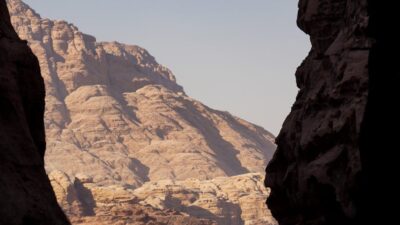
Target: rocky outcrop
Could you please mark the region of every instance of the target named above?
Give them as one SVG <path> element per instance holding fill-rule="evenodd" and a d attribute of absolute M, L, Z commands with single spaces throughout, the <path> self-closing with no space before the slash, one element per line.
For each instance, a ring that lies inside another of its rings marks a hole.
<path fill-rule="evenodd" d="M 291 112 L 287 118 L 277 139 L 278 148 L 273 159 L 267 167 L 266 185 L 272 189 L 268 204 L 277 219 L 281 225 L 297 224 L 299 225 L 356 224 L 360 211 L 359 202 L 361 195 L 362 164 L 360 158 L 360 140 L 361 126 L 365 118 L 366 107 L 369 90 L 369 64 L 370 50 L 373 42 L 368 33 L 369 20 L 368 5 L 366 0 L 353 1 L 343 0 L 336 1 L 330 0 L 301 0 L 299 4 L 298 25 L 305 32 L 311 36 L 312 48 L 309 54 L 297 71 L 296 76 L 297 84 L 300 90 Z"/>
<path fill-rule="evenodd" d="M 154 221 L 162 222 L 168 217 L 173 218 L 170 224 L 180 224 L 172 221 L 193 221 L 193 224 L 210 224 L 215 223 L 219 225 L 273 225 L 277 224 L 264 203 L 270 192 L 263 187 L 263 176 L 255 173 L 230 177 L 222 177 L 206 181 L 202 181 L 195 179 L 190 179 L 183 181 L 164 180 L 147 183 L 137 189 L 133 189 L 117 185 L 105 186 L 100 186 L 88 177 L 81 176 L 71 179 L 64 173 L 60 171 L 53 171 L 49 175 L 58 199 L 61 205 L 70 218 L 73 224 L 118 224 L 122 222 L 142 224 L 147 224 L 143 218 L 150 217 Z M 181 224 L 189 224 L 185 222 Z"/>
<path fill-rule="evenodd" d="M 190 179 L 183 181 L 164 180 L 155 182 L 147 183 L 134 191 L 134 195 L 139 199 L 141 204 L 150 205 L 159 209 L 173 209 L 197 217 L 211 219 L 218 222 L 219 225 L 273 225 L 277 224 L 266 205 L 264 203 L 270 192 L 263 187 L 263 176 L 257 173 L 249 174 L 230 177 L 221 177 L 211 180 L 203 181 L 195 179 Z"/>
<path fill-rule="evenodd" d="M 8 0 L 13 25 L 21 38 L 26 39 L 39 60 L 47 91 L 45 120 L 47 139 L 46 167 L 48 171 L 58 170 L 66 173 L 71 177 L 82 174 L 92 177 L 95 183 L 106 185 L 119 184 L 137 188 L 147 181 L 166 179 L 184 180 L 188 178 L 211 179 L 220 176 L 229 176 L 252 172 L 263 172 L 265 166 L 275 150 L 274 137 L 262 128 L 249 123 L 226 112 L 214 110 L 191 98 L 185 94 L 182 87 L 177 84 L 171 71 L 156 62 L 154 58 L 143 48 L 114 42 L 97 42 L 94 37 L 80 32 L 75 26 L 64 21 L 43 19 L 35 12 L 19 0 Z M 192 163 L 183 165 L 183 161 Z"/>
<path fill-rule="evenodd" d="M 65 173 L 58 171 L 52 171 L 49 175 L 54 190 L 61 205 L 73 224 L 78 225 L 108 225 L 113 224 L 120 225 L 180 225 L 184 224 L 193 225 L 216 225 L 216 222 L 211 220 L 198 218 L 167 208 L 163 209 L 158 209 L 149 205 L 139 203 L 140 200 L 136 197 L 131 189 L 115 185 L 109 186 L 99 186 L 91 179 L 82 175 L 71 180 Z"/>
<path fill-rule="evenodd" d="M 35 225 L 44 224 L 65 225 L 70 224 L 58 205 L 50 184 L 45 172 L 43 159 L 45 151 L 45 133 L 43 120 L 45 99 L 44 84 L 40 72 L 38 61 L 28 46 L 26 41 L 20 40 L 11 25 L 5 0 L 0 0 L 0 128 L 0 224 L 15 225 Z"/>

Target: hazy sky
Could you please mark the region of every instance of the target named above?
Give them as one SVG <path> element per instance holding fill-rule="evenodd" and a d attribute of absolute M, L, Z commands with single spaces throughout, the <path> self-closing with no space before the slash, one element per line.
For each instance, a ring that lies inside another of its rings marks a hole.
<path fill-rule="evenodd" d="M 294 71 L 309 51 L 308 37 L 296 27 L 297 0 L 66 0 L 24 0 L 33 8 L 44 17 L 67 20 L 79 27 L 81 31 L 95 36 L 98 41 L 118 41 L 123 43 L 140 45 L 149 51 L 159 62 L 172 70 L 188 95 L 197 99 L 209 106 L 219 110 L 228 111 L 235 115 L 262 126 L 273 133 L 277 134 L 294 101 L 297 90 L 295 83 Z"/>

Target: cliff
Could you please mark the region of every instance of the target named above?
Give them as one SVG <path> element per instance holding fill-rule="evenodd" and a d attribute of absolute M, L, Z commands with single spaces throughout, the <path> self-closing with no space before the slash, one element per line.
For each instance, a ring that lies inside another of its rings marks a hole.
<path fill-rule="evenodd" d="M 276 141 L 278 148 L 266 170 L 267 176 L 265 182 L 267 187 L 271 187 L 271 195 L 267 202 L 273 214 L 281 225 L 296 224 L 300 225 L 371 224 L 383 224 L 395 215 L 386 203 L 398 194 L 392 177 L 396 177 L 395 160 L 387 150 L 398 144 L 390 128 L 398 118 L 395 109 L 397 104 L 394 78 L 399 75 L 395 62 L 399 58 L 390 54 L 399 51 L 394 28 L 398 26 L 398 19 L 394 18 L 396 7 L 390 4 L 364 0 L 353 1 L 345 0 L 299 0 L 298 26 L 311 37 L 312 48 L 308 56 L 297 70 L 296 75 L 297 84 L 300 90 L 291 112 L 287 118 Z"/>
<path fill-rule="evenodd" d="M 300 90 L 291 112 L 287 118 L 277 139 L 278 149 L 273 159 L 267 168 L 267 174 L 266 185 L 272 189 L 268 203 L 274 215 L 281 225 L 295 224 L 351 224 L 355 218 L 357 212 L 356 203 L 357 195 L 360 191 L 361 167 L 359 141 L 361 126 L 364 116 L 368 93 L 368 63 L 371 44 L 371 39 L 367 36 L 368 20 L 367 1 L 300 1 L 299 5 L 298 26 L 310 36 L 312 48 L 308 56 L 297 70 L 296 75 L 297 84 Z"/>
<path fill-rule="evenodd" d="M 5 0 L 0 0 L 0 7 L 0 125 L 0 224 L 15 225 L 35 225 L 44 224 L 65 225 L 69 224 L 57 202 L 44 168 L 45 138 L 45 132 L 43 119 L 45 103 L 45 92 L 43 80 L 41 76 L 38 60 L 33 54 L 25 41 L 20 40 L 12 27 Z"/>

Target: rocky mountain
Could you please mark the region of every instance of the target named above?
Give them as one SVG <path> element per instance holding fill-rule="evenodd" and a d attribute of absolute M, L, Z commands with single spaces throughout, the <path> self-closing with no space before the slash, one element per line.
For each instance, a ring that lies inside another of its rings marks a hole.
<path fill-rule="evenodd" d="M 96 187 L 134 190 L 142 186 L 147 182 L 157 182 L 161 180 L 182 181 L 181 185 L 189 184 L 186 179 L 209 180 L 219 177 L 227 177 L 249 173 L 261 173 L 275 151 L 274 136 L 264 129 L 224 112 L 212 109 L 186 95 L 182 87 L 178 85 L 172 72 L 160 64 L 143 48 L 114 42 L 97 42 L 95 38 L 79 31 L 77 27 L 64 21 L 44 19 L 20 0 L 7 0 L 11 15 L 11 20 L 20 38 L 26 39 L 39 60 L 42 73 L 46 87 L 45 125 L 47 138 L 46 169 L 50 174 L 54 171 L 60 172 L 73 182 L 83 177 Z M 257 201 L 264 201 L 267 192 L 261 190 L 257 182 L 253 182 L 254 187 L 248 190 L 256 192 L 247 195 L 257 195 Z M 240 218 L 242 214 L 259 212 L 243 212 L 235 206 L 231 210 L 236 210 L 231 217 Z M 204 218 L 214 218 L 215 214 L 209 213 Z M 225 201 L 236 202 L 234 198 Z M 250 222 L 242 221 L 247 224 L 258 224 Z M 70 211 L 63 209 L 70 215 Z M 269 212 L 265 211 L 267 217 Z"/>
<path fill-rule="evenodd" d="M 45 95 L 43 80 L 40 75 L 39 65 L 37 59 L 24 41 L 20 40 L 12 27 L 5 0 L 0 0 L 0 128 L 0 224 L 14 225 L 43 224 L 68 225 L 69 223 L 58 204 L 44 169 L 45 135 L 43 117 L 44 113 Z"/>
<path fill-rule="evenodd" d="M 305 1 L 301 0 L 299 4 L 298 26 L 311 37 L 312 50 L 297 71 L 296 76 L 297 84 L 300 89 L 295 103 L 277 139 L 278 149 L 273 159 L 267 167 L 266 185 L 272 189 L 268 204 L 281 225 L 289 225 L 293 224 L 304 225 L 359 224 L 385 224 L 380 222 L 372 223 L 372 221 L 360 223 L 361 207 L 361 199 L 367 207 L 372 209 L 370 215 L 364 214 L 364 218 L 372 218 L 377 208 L 368 200 L 378 193 L 374 190 L 367 196 L 362 196 L 362 180 L 367 167 L 361 163 L 361 138 L 366 117 L 366 107 L 370 92 L 369 70 L 374 65 L 370 60 L 372 47 L 374 43 L 369 31 L 370 14 L 368 1 L 328 0 Z M 372 164 L 380 161 L 375 159 L 378 147 L 373 149 Z M 370 136 L 370 140 L 383 140 Z M 379 170 L 378 166 L 371 166 L 373 170 Z"/>
<path fill-rule="evenodd" d="M 82 33 L 74 26 L 64 21 L 54 21 L 42 18 L 20 0 L 9 0 L 12 22 L 20 38 L 28 40 L 30 46 L 39 59 L 47 91 L 45 120 L 48 151 L 46 157 L 47 171 L 60 170 L 72 176 L 82 173 L 92 177 L 97 184 L 121 184 L 136 187 L 149 180 L 170 179 L 182 180 L 189 178 L 208 179 L 220 176 L 229 176 L 252 172 L 262 172 L 263 168 L 272 156 L 275 148 L 273 136 L 263 129 L 233 116 L 228 113 L 211 109 L 186 95 L 181 87 L 177 84 L 171 71 L 156 62 L 154 58 L 145 50 L 139 47 L 116 43 L 97 42 L 94 37 Z M 192 165 L 185 165 L 182 161 L 188 162 Z"/>

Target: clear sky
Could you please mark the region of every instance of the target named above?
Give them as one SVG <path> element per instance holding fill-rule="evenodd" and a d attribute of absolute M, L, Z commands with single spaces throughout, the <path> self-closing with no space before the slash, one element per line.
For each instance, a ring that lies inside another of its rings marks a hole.
<path fill-rule="evenodd" d="M 172 70 L 188 95 L 197 99 L 209 106 L 219 110 L 228 111 L 235 115 L 262 126 L 273 133 L 277 134 L 294 101 L 297 91 L 294 74 L 297 67 L 309 51 L 308 37 L 296 27 L 297 0 L 67 0 L 24 0 L 43 17 L 66 20 L 78 26 L 80 30 L 96 37 L 98 41 L 117 41 L 129 44 L 135 44 L 145 48 L 161 63 Z"/>

